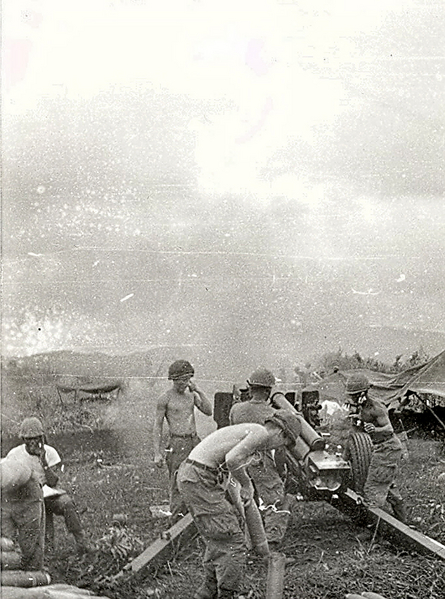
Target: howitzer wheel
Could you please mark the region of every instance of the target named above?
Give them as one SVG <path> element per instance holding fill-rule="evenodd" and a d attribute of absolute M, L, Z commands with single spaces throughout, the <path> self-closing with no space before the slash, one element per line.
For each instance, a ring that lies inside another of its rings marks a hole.
<path fill-rule="evenodd" d="M 366 480 L 371 459 L 372 451 L 372 442 L 370 437 L 367 433 L 361 432 L 356 433 L 352 433 L 349 438 L 344 453 L 343 458 L 350 463 L 351 469 L 349 483 L 349 487 L 357 493 L 362 494 Z"/>

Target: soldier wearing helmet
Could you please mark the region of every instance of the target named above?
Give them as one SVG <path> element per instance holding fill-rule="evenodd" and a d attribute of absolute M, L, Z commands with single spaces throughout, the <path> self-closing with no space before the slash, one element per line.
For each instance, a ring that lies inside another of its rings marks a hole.
<path fill-rule="evenodd" d="M 281 544 L 287 528 L 290 516 L 286 498 L 284 482 L 280 475 L 278 468 L 285 461 L 278 451 L 265 450 L 257 453 L 248 468 L 248 472 L 253 482 L 257 501 L 261 508 L 266 535 L 270 545 L 277 547 Z M 268 401 L 275 383 L 275 377 L 271 371 L 264 368 L 258 368 L 250 376 L 247 382 L 249 390 L 250 398 L 245 402 L 233 405 L 229 417 L 231 425 L 249 422 L 264 425 L 266 421 L 272 417 L 275 411 Z"/>
<path fill-rule="evenodd" d="M 402 444 L 394 432 L 386 406 L 378 400 L 370 397 L 369 393 L 371 386 L 367 377 L 362 373 L 351 375 L 346 384 L 347 403 L 350 407 L 350 412 L 349 418 L 353 420 L 355 426 L 360 428 L 370 435 L 373 445 L 372 455 L 364 490 L 364 503 L 370 507 L 383 507 L 386 501 L 391 504 L 395 517 L 401 521 L 406 522 L 406 514 L 402 497 L 398 489 L 395 481 L 402 454 Z"/>
<path fill-rule="evenodd" d="M 180 496 L 176 482 L 176 473 L 181 463 L 200 440 L 197 435 L 195 417 L 195 407 L 207 416 L 212 416 L 212 406 L 205 394 L 192 379 L 194 372 L 193 366 L 187 360 L 177 360 L 170 365 L 168 371 L 168 379 L 172 381 L 172 388 L 167 391 L 158 399 L 157 403 L 153 435 L 154 441 L 154 462 L 160 468 L 164 462 L 161 450 L 162 433 L 164 418 L 169 426 L 169 440 L 166 450 L 166 456 L 165 460 L 168 468 L 170 480 L 170 501 L 171 521 L 173 525 L 187 510 Z"/>
<path fill-rule="evenodd" d="M 297 417 L 286 410 L 271 410 L 263 425 L 252 422 L 223 427 L 213 432 L 206 437 L 194 448 L 178 470 L 178 486 L 194 520 L 197 528 L 205 543 L 205 552 L 203 560 L 204 580 L 194 595 L 194 599 L 233 599 L 238 596 L 242 586 L 247 549 L 245 535 L 240 525 L 240 519 L 235 507 L 227 498 L 228 483 L 239 484 L 241 501 L 246 505 L 253 501 L 254 489 L 249 474 L 248 465 L 259 451 L 276 449 L 294 443 L 299 433 L 299 422 Z"/>
<path fill-rule="evenodd" d="M 61 465 L 61 459 L 56 449 L 47 444 L 42 423 L 37 417 L 24 418 L 21 424 L 19 434 L 24 443 L 12 449 L 7 456 L 27 465 L 32 471 L 42 487 L 46 516 L 46 548 L 52 551 L 54 539 L 53 515 L 60 515 L 64 517 L 66 527 L 68 531 L 73 534 L 79 555 L 95 550 L 86 540 L 80 519 L 75 505 L 72 499 L 64 490 L 57 487 Z"/>

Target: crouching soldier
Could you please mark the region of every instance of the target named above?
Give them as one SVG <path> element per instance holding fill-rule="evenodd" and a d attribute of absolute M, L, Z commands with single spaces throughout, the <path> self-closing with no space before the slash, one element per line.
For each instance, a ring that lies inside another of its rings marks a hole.
<path fill-rule="evenodd" d="M 239 593 L 244 571 L 247 548 L 245 538 L 236 509 L 228 500 L 225 492 L 228 475 L 240 484 L 240 498 L 246 505 L 254 500 L 254 490 L 252 482 L 247 473 L 247 469 L 255 452 L 294 444 L 300 432 L 301 428 L 298 418 L 293 414 L 284 410 L 276 410 L 265 419 L 264 425 L 253 423 L 245 423 L 221 428 L 204 438 L 191 452 L 188 457 L 181 465 L 178 472 L 178 487 L 183 498 L 206 545 L 203 561 L 204 571 L 204 580 L 193 599 L 232 599 Z"/>
<path fill-rule="evenodd" d="M 14 448 L 9 452 L 7 457 L 12 457 L 17 461 L 27 465 L 33 472 L 38 481 L 42 485 L 46 517 L 46 549 L 52 551 L 54 538 L 53 515 L 63 515 L 68 532 L 73 534 L 79 554 L 95 551 L 87 541 L 84 534 L 79 516 L 74 503 L 70 496 L 62 489 L 57 488 L 58 480 L 57 467 L 61 466 L 61 459 L 56 449 L 46 444 L 45 433 L 41 422 L 37 417 L 24 418 L 21 425 L 19 434 L 24 443 Z"/>
<path fill-rule="evenodd" d="M 370 398 L 368 394 L 370 387 L 367 377 L 362 374 L 357 374 L 350 377 L 346 385 L 347 401 L 351 410 L 356 416 L 357 421 L 370 436 L 373 444 L 371 460 L 363 492 L 365 506 L 383 508 L 387 500 L 392 507 L 394 516 L 402 522 L 406 522 L 406 514 L 403 499 L 397 487 L 396 478 L 403 451 L 401 442 L 395 434 L 389 418 L 388 410 L 380 401 Z"/>
<path fill-rule="evenodd" d="M 256 499 L 262 511 L 264 526 L 268 542 L 271 549 L 279 546 L 284 538 L 290 516 L 285 493 L 285 484 L 278 471 L 276 459 L 278 458 L 277 450 L 267 450 L 257 452 L 248 469 L 248 473 L 254 484 Z M 242 403 L 233 405 L 229 416 L 231 424 L 238 424 L 246 422 L 254 422 L 262 425 L 275 411 L 268 402 L 275 380 L 273 373 L 268 370 L 262 368 L 254 371 L 247 382 L 249 390 L 250 399 Z"/>

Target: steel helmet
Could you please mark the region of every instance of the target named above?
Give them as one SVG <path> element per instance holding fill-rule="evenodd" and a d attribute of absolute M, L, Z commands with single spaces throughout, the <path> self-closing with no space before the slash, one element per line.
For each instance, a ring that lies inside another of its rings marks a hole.
<path fill-rule="evenodd" d="M 43 426 L 40 420 L 36 417 L 28 417 L 23 420 L 20 427 L 19 436 L 23 438 L 28 438 L 39 437 L 44 435 L 44 431 Z"/>
<path fill-rule="evenodd" d="M 302 427 L 300 417 L 288 409 L 283 408 L 274 410 L 274 413 L 265 420 L 265 423 L 270 422 L 282 429 L 289 441 L 294 445 L 295 445 L 297 438 L 301 435 Z"/>
<path fill-rule="evenodd" d="M 276 379 L 272 372 L 264 368 L 258 368 L 252 373 L 250 377 L 247 381 L 250 387 L 264 387 L 271 388 L 275 385 Z"/>
<path fill-rule="evenodd" d="M 194 376 L 194 369 L 192 365 L 188 361 L 184 360 L 178 360 L 171 364 L 168 370 L 168 380 L 175 380 L 181 378 L 185 376 Z"/>
<path fill-rule="evenodd" d="M 353 375 L 347 380 L 346 389 L 346 393 L 349 395 L 355 395 L 360 393 L 365 392 L 370 388 L 370 384 L 368 378 L 364 374 L 358 373 Z"/>

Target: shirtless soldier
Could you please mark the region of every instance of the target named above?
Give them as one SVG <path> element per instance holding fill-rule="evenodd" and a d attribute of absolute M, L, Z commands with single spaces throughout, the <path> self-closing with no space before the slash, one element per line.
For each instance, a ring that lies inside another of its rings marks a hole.
<path fill-rule="evenodd" d="M 162 431 L 164 418 L 166 419 L 169 427 L 169 442 L 166 451 L 166 463 L 168 468 L 170 480 L 170 501 L 171 521 L 172 525 L 181 518 L 187 511 L 179 493 L 176 482 L 176 474 L 180 464 L 200 441 L 197 435 L 194 410 L 195 406 L 202 412 L 208 416 L 212 416 L 212 406 L 206 396 L 191 379 L 194 374 L 194 369 L 188 361 L 178 360 L 170 365 L 168 372 L 168 377 L 174 385 L 158 399 L 154 427 L 154 462 L 160 468 L 164 462 L 161 452 Z"/>
<path fill-rule="evenodd" d="M 349 378 L 346 385 L 347 401 L 350 407 L 350 411 L 354 412 L 358 425 L 362 423 L 364 431 L 370 435 L 373 445 L 372 456 L 364 488 L 364 501 L 366 506 L 383 508 L 386 501 L 391 504 L 395 517 L 402 522 L 406 522 L 406 514 L 402 498 L 395 481 L 402 454 L 402 445 L 395 433 L 389 417 L 387 408 L 378 400 L 372 399 L 367 395 L 370 387 L 369 381 L 365 375 L 358 373 Z"/>
<path fill-rule="evenodd" d="M 264 425 L 256 423 L 244 423 L 220 428 L 203 439 L 191 452 L 189 456 L 181 465 L 178 472 L 178 485 L 182 496 L 206 545 L 203 561 L 204 571 L 204 580 L 193 599 L 231 599 L 237 596 L 242 582 L 247 550 L 245 536 L 241 528 L 236 509 L 228 500 L 225 492 L 228 474 L 241 485 L 240 494 L 242 501 L 247 505 L 254 498 L 254 488 L 247 472 L 247 467 L 256 451 L 277 448 L 295 442 L 301 431 L 301 425 L 297 416 L 285 410 L 274 410 L 265 420 Z"/>

